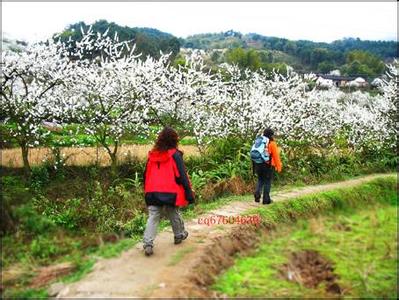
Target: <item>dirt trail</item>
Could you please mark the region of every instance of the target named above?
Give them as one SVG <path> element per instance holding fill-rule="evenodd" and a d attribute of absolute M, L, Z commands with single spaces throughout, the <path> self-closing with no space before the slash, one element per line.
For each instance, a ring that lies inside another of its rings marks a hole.
<path fill-rule="evenodd" d="M 154 255 L 148 258 L 143 255 L 141 243 L 123 253 L 118 257 L 110 259 L 101 259 L 95 265 L 93 271 L 80 281 L 68 285 L 59 293 L 57 297 L 91 297 L 95 298 L 116 297 L 204 297 L 214 296 L 206 287 L 213 282 L 215 276 L 221 271 L 233 263 L 233 255 L 237 252 L 244 252 L 250 250 L 256 243 L 258 238 L 256 226 L 231 224 L 209 226 L 198 223 L 198 218 L 190 221 L 186 221 L 186 228 L 190 233 L 189 238 L 179 245 L 173 245 L 173 234 L 170 228 L 160 233 L 155 240 Z M 376 174 L 336 183 L 299 188 L 294 191 L 276 193 L 273 197 L 274 201 L 281 201 L 295 197 L 345 187 L 357 185 L 379 177 L 393 176 L 393 174 Z M 200 217 L 221 216 L 236 216 L 260 205 L 254 202 L 252 197 L 247 196 L 244 200 L 231 203 Z"/>

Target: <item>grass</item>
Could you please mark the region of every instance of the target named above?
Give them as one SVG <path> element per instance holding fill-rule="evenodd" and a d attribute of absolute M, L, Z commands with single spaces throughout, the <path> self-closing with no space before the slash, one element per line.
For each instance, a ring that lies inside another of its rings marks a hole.
<path fill-rule="evenodd" d="M 27 289 L 15 291 L 11 294 L 7 295 L 2 295 L 2 297 L 7 298 L 27 299 L 33 299 L 38 298 L 47 299 L 49 296 L 47 290 L 44 288 L 35 289 L 33 288 L 29 288 Z"/>
<path fill-rule="evenodd" d="M 352 188 L 333 191 L 274 204 L 267 209 L 263 208 L 255 211 L 261 214 L 264 224 L 276 228 L 263 237 L 261 245 L 251 257 L 237 257 L 234 265 L 223 274 L 211 288 L 230 297 L 314 297 L 332 297 L 326 293 L 323 285 L 319 285 L 316 289 L 307 288 L 283 278 L 278 271 L 279 267 L 288 261 L 290 253 L 307 249 L 316 250 L 332 262 L 335 268 L 335 273 L 339 276 L 338 283 L 343 291 L 343 296 L 348 297 L 377 298 L 397 298 L 397 209 L 396 178 L 380 179 Z"/>
<path fill-rule="evenodd" d="M 84 259 L 76 263 L 76 271 L 62 278 L 61 281 L 65 283 L 69 283 L 78 281 L 91 271 L 96 261 L 97 260 L 93 257 L 89 257 L 91 258 Z"/>
<path fill-rule="evenodd" d="M 190 246 L 188 247 L 186 247 L 180 250 L 175 254 L 172 256 L 168 264 L 169 266 L 173 266 L 179 263 L 187 254 L 192 252 L 193 250 L 194 252 L 194 247 Z"/>
<path fill-rule="evenodd" d="M 132 237 L 127 239 L 123 239 L 116 243 L 112 244 L 106 244 L 98 249 L 98 250 L 94 252 L 94 256 L 97 256 L 103 258 L 109 258 L 118 256 L 120 253 L 129 249 L 135 245 L 141 238 L 141 235 L 133 235 Z"/>

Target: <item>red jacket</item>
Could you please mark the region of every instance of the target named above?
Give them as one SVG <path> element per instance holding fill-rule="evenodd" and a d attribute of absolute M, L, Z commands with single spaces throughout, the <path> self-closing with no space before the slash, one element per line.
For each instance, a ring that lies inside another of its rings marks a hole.
<path fill-rule="evenodd" d="M 171 150 L 161 152 L 159 151 L 153 150 L 149 152 L 146 166 L 144 174 L 144 184 L 145 200 L 147 205 L 163 205 L 165 204 L 177 206 L 186 206 L 189 202 L 193 202 L 194 198 L 189 178 L 186 172 L 181 152 L 176 149 L 169 149 Z"/>

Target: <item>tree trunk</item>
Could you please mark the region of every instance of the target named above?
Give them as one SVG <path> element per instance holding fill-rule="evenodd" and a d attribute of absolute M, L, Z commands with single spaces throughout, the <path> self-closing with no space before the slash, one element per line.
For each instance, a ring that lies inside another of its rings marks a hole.
<path fill-rule="evenodd" d="M 117 158 L 116 153 L 112 153 L 111 155 L 110 153 L 111 163 L 111 174 L 113 178 L 116 178 L 117 176 Z"/>
<path fill-rule="evenodd" d="M 115 142 L 115 144 L 112 152 L 110 148 L 107 144 L 103 143 L 104 148 L 105 148 L 108 153 L 111 160 L 111 174 L 114 179 L 117 177 L 117 156 L 118 146 L 118 142 Z"/>
<path fill-rule="evenodd" d="M 29 147 L 25 144 L 22 144 L 21 147 L 23 161 L 24 173 L 26 178 L 29 179 L 30 179 L 31 173 L 31 169 L 28 158 L 29 151 Z"/>

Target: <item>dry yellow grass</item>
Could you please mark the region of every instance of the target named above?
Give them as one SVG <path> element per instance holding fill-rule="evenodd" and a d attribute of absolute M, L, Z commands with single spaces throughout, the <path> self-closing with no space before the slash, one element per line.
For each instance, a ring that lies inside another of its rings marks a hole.
<path fill-rule="evenodd" d="M 66 165 L 82 166 L 94 164 L 97 162 L 102 166 L 106 166 L 110 165 L 110 160 L 105 148 L 87 147 L 78 148 L 76 147 L 66 147 L 61 149 L 61 153 L 67 157 Z M 145 159 L 149 150 L 151 149 L 152 145 L 122 145 L 118 152 L 118 161 L 121 162 L 125 161 L 127 157 L 136 157 L 140 159 Z M 15 148 L 11 149 L 0 149 L 1 159 L 1 166 L 8 167 L 22 167 L 23 165 L 22 157 L 20 148 Z M 29 159 L 31 166 L 37 166 L 42 164 L 46 161 L 53 161 L 53 156 L 50 149 L 46 148 L 34 148 L 30 150 Z M 200 154 L 196 146 L 188 145 L 181 145 L 179 148 L 184 152 L 186 156 L 196 156 Z"/>

